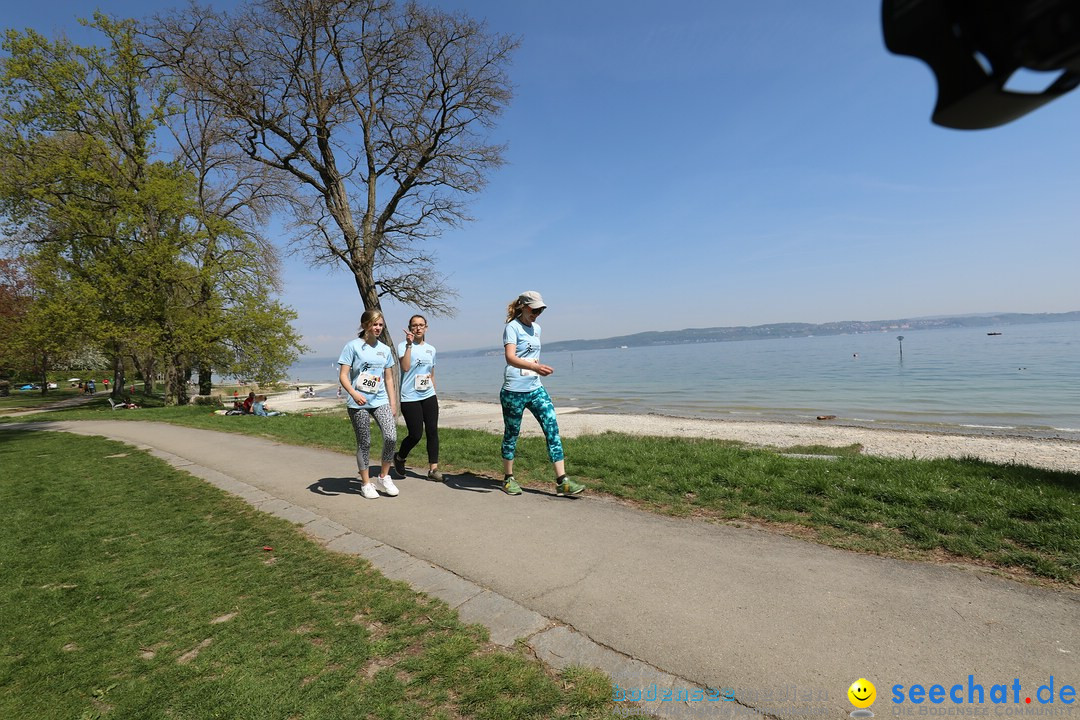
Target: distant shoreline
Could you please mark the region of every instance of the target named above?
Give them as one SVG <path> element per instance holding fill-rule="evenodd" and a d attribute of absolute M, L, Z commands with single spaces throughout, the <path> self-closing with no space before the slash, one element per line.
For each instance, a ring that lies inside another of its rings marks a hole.
<path fill-rule="evenodd" d="M 806 422 L 771 420 L 698 419 L 655 414 L 598 413 L 571 407 L 558 407 L 560 431 L 566 437 L 613 432 L 635 435 L 732 440 L 752 445 L 783 448 L 804 445 L 821 445 L 841 447 L 858 443 L 868 455 L 905 459 L 953 458 L 974 457 L 997 463 L 1017 463 L 1055 471 L 1080 472 L 1080 440 L 1062 437 L 1042 437 L 998 431 L 948 426 L 898 428 L 860 425 L 833 421 Z M 440 396 L 440 427 L 479 430 L 497 434 L 502 433 L 501 407 L 496 403 L 469 401 Z M 293 391 L 269 399 L 268 405 L 275 409 L 297 412 L 342 406 L 345 402 L 334 397 L 301 398 Z M 527 418 L 522 425 L 522 435 L 538 437 L 541 433 L 536 423 Z M 313 384 L 318 388 L 332 388 L 332 383 Z"/>
<path fill-rule="evenodd" d="M 961 424 L 922 422 L 906 423 L 855 419 L 825 416 L 825 419 L 812 419 L 764 414 L 753 417 L 729 417 L 723 418 L 686 415 L 662 411 L 643 413 L 627 413 L 614 410 L 594 409 L 581 410 L 593 415 L 627 415 L 640 414 L 645 416 L 681 420 L 728 423 L 759 423 L 801 425 L 825 425 L 845 428 L 931 434 L 985 437 L 995 437 L 1040 440 L 1059 440 L 1071 442 L 1080 442 L 1080 433 L 1056 428 L 996 427 Z"/>
<path fill-rule="evenodd" d="M 568 412 L 581 413 L 594 416 L 636 416 L 662 418 L 669 420 L 699 422 L 738 423 L 760 423 L 790 425 L 826 425 L 838 428 L 844 428 L 928 434 L 1055 441 L 1080 442 L 1080 429 L 1073 430 L 1063 428 L 1014 426 L 1002 427 L 942 422 L 904 422 L 837 417 L 821 420 L 784 414 L 780 411 L 764 411 L 759 415 L 744 417 L 712 417 L 667 410 L 641 412 L 637 411 L 589 407 L 565 409 L 557 403 L 560 414 Z M 325 395 L 325 391 L 337 387 L 337 382 L 303 380 L 298 383 L 292 380 L 286 385 L 291 388 L 300 387 L 300 392 L 290 389 L 270 398 L 276 404 L 299 405 L 313 409 L 346 403 L 347 398 L 325 397 L 303 398 L 302 393 L 307 387 L 314 387 L 317 394 Z M 497 403 L 477 399 L 473 396 L 444 393 L 439 398 L 459 403 L 498 407 Z"/>
<path fill-rule="evenodd" d="M 715 343 L 711 345 L 586 351 L 574 355 L 551 355 L 551 364 L 559 369 L 548 388 L 559 408 L 578 407 L 578 412 L 599 417 L 640 416 L 695 422 L 790 424 L 909 433 L 1080 442 L 1080 419 L 1071 390 L 1080 379 L 1072 348 L 1080 338 L 1080 321 L 1019 325 L 1004 331 L 1005 337 L 986 337 L 986 331 L 972 328 L 947 328 L 935 333 L 909 333 L 908 359 L 898 357 L 899 345 L 890 334 L 787 339 L 772 343 Z M 452 359 L 440 366 L 440 398 L 497 405 L 502 357 Z M 337 376 L 327 377 L 329 361 L 319 360 L 296 369 L 295 378 L 321 378 L 333 396 Z"/>
<path fill-rule="evenodd" d="M 943 429 L 897 429 L 834 424 L 830 421 L 803 422 L 693 419 L 651 414 L 606 414 L 583 412 L 576 408 L 559 407 L 560 432 L 566 437 L 607 432 L 616 432 L 639 435 L 734 440 L 756 446 L 789 447 L 800 445 L 826 445 L 838 447 L 859 443 L 869 455 L 908 459 L 977 457 L 991 462 L 1006 463 L 1014 462 L 1050 470 L 1080 472 L 1080 441 L 1066 438 L 1042 438 L 1020 435 L 954 432 Z M 497 404 L 445 399 L 440 404 L 440 426 L 502 432 L 501 407 Z M 537 424 L 526 419 L 522 426 L 524 435 L 540 435 Z"/>
<path fill-rule="evenodd" d="M 1060 313 L 995 313 L 955 316 L 940 316 L 867 321 L 840 321 L 816 324 L 808 323 L 778 323 L 750 326 L 730 326 L 642 332 L 629 335 L 595 339 L 580 339 L 550 342 L 544 345 L 545 352 L 557 352 L 629 348 L 771 339 L 779 339 L 838 335 L 871 334 L 954 328 L 993 328 L 1017 325 L 1080 321 L 1080 310 Z M 440 351 L 444 357 L 470 357 L 494 354 L 501 355 L 501 347 Z"/>
<path fill-rule="evenodd" d="M 766 409 L 754 414 L 701 414 L 669 408 L 641 410 L 598 407 L 584 405 L 574 411 L 599 416 L 637 415 L 678 420 L 729 423 L 769 423 L 799 425 L 825 425 L 873 430 L 987 437 L 1006 437 L 1042 440 L 1060 440 L 1080 443 L 1080 429 L 1020 425 L 996 426 L 928 420 L 905 422 L 901 421 L 865 419 L 829 415 L 827 420 L 817 420 L 812 416 L 801 414 L 797 415 L 774 409 Z M 458 402 L 486 404 L 490 401 L 476 398 L 474 394 L 457 395 L 447 393 L 442 396 Z M 555 395 L 556 405 L 560 412 L 566 403 Z"/>

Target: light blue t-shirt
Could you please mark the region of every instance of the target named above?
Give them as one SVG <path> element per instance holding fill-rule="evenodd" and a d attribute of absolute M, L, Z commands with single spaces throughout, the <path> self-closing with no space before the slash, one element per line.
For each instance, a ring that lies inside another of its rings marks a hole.
<path fill-rule="evenodd" d="M 435 365 L 436 349 L 428 342 L 420 344 L 414 343 L 411 347 L 411 364 L 407 372 L 403 373 L 400 397 L 402 402 L 414 402 L 424 400 L 436 394 L 432 381 L 432 371 Z M 406 344 L 403 340 L 398 347 L 398 357 L 404 357 L 406 350 Z"/>
<path fill-rule="evenodd" d="M 515 319 L 506 324 L 503 334 L 503 347 L 508 344 L 514 345 L 518 358 L 535 361 L 539 360 L 541 345 L 541 326 L 534 321 L 531 326 L 525 326 L 519 320 Z M 504 380 L 503 389 L 515 392 L 531 392 L 542 385 L 540 377 L 535 371 L 518 368 L 507 364 L 504 371 Z"/>
<path fill-rule="evenodd" d="M 346 406 L 354 408 L 364 407 L 372 410 L 389 403 L 385 387 L 385 371 L 393 366 L 394 360 L 390 347 L 378 341 L 375 346 L 368 345 L 361 337 L 349 342 L 343 349 L 338 361 L 339 365 L 350 366 L 349 377 L 351 385 L 363 395 L 366 401 L 364 406 L 358 405 L 350 394 Z"/>

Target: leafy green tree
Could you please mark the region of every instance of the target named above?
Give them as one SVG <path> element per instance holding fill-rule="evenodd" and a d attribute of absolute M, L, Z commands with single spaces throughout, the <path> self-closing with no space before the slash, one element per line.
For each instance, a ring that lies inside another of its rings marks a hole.
<path fill-rule="evenodd" d="M 234 292 L 238 275 L 256 276 L 257 253 L 219 253 L 216 237 L 245 237 L 238 223 L 204 204 L 206 176 L 195 176 L 182 160 L 155 159 L 155 136 L 164 121 L 170 88 L 153 80 L 134 41 L 134 22 L 112 20 L 98 13 L 91 25 L 107 36 L 106 48 L 75 46 L 65 40 L 50 41 L 32 31 L 6 33 L 0 87 L 0 203 L 9 237 L 27 249 L 50 282 L 67 283 L 53 288 L 58 299 L 77 298 L 70 313 L 53 308 L 34 324 L 62 343 L 64 338 L 82 343 L 88 334 L 113 357 L 115 391 L 125 386 L 123 357 L 128 357 L 143 377 L 148 393 L 159 375 L 164 378 L 167 402 L 185 402 L 191 367 L 208 356 L 226 357 L 218 346 L 243 342 L 231 317 L 254 301 L 276 310 L 279 323 L 263 323 L 276 358 L 296 357 L 302 348 L 288 323 L 291 315 L 258 289 L 247 294 Z M 250 353 L 261 347 L 246 343 Z"/>
<path fill-rule="evenodd" d="M 41 256 L 40 262 L 51 266 L 55 276 L 80 281 L 98 294 L 95 328 L 98 342 L 118 355 L 129 348 L 129 338 L 152 336 L 154 317 L 138 313 L 145 298 L 134 297 L 148 264 L 161 259 L 154 249 L 155 235 L 171 230 L 175 223 L 158 224 L 163 212 L 156 206 L 167 193 L 157 172 L 152 171 L 153 134 L 162 116 L 162 104 L 147 93 L 146 75 L 133 43 L 132 23 L 96 16 L 92 25 L 107 36 L 108 47 L 78 47 L 63 39 L 51 41 L 31 30 L 24 34 L 10 30 L 5 34 L 0 123 L 3 171 L 0 175 L 0 197 L 10 236 Z M 90 326 L 83 312 L 81 327 Z"/>
<path fill-rule="evenodd" d="M 48 393 L 48 372 L 69 360 L 73 344 L 85 338 L 86 313 L 93 313 L 92 297 L 94 293 L 80 283 L 71 281 L 49 261 L 45 252 L 34 255 L 0 261 L 0 336 L 4 341 L 0 350 L 0 365 L 30 377 L 40 384 L 42 395 Z"/>
<path fill-rule="evenodd" d="M 30 263 L 34 289 L 33 300 L 18 334 L 32 363 L 32 369 L 41 386 L 43 396 L 47 391 L 49 372 L 67 361 L 74 353 L 74 349 L 91 337 L 96 315 L 98 292 L 84 282 L 69 276 L 55 264 L 49 261 L 48 252 L 39 252 Z"/>
<path fill-rule="evenodd" d="M 17 371 L 26 370 L 25 363 L 26 354 L 18 336 L 25 323 L 25 318 L 32 300 L 31 280 L 26 265 L 25 258 L 19 257 L 0 258 L 0 339 L 0 378 L 10 377 Z"/>

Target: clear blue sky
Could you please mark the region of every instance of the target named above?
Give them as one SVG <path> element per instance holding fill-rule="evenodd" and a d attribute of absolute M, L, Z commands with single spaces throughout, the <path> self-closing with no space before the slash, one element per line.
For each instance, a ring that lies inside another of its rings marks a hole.
<path fill-rule="evenodd" d="M 1080 90 L 1002 128 L 973 132 L 946 130 L 929 123 L 937 88 L 927 66 L 884 50 L 877 0 L 833 0 L 829 2 L 657 0 L 444 0 L 432 3 L 487 19 L 490 29 L 522 37 L 511 73 L 517 94 L 494 135 L 509 144 L 508 163 L 469 207 L 475 221 L 435 241 L 440 264 L 459 293 L 456 318 L 431 318 L 430 340 L 442 350 L 498 346 L 506 303 L 522 290 L 539 289 L 550 306 L 542 321 L 547 341 L 616 335 L 654 329 L 891 318 L 1000 311 L 1056 312 L 1080 309 L 1076 277 L 1080 262 L 1080 131 Z M 286 261 L 283 299 L 300 313 L 299 328 L 318 355 L 334 355 L 354 333 L 361 308 L 350 274 L 309 268 L 298 259 Z M 75 33 L 75 16 L 88 14 L 87 5 L 66 1 L 20 4 L 6 11 L 5 26 Z M 100 5 L 109 13 L 139 17 L 177 3 L 120 1 Z M 410 310 L 390 305 L 385 309 L 397 340 Z"/>

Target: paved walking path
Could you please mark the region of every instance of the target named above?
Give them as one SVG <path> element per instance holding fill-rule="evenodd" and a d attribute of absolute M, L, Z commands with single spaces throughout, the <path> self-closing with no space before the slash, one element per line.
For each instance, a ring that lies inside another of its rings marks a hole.
<path fill-rule="evenodd" d="M 87 404 L 102 396 L 94 395 L 79 395 L 54 402 L 39 407 L 17 408 L 8 408 L 0 409 L 0 417 L 26 415 L 51 412 L 75 407 Z"/>
<path fill-rule="evenodd" d="M 648 514 L 598 497 L 562 498 L 528 488 L 521 497 L 505 496 L 483 477 L 448 474 L 445 484 L 426 482 L 417 473 L 399 482 L 399 498 L 362 499 L 352 456 L 249 437 L 147 422 L 72 421 L 41 423 L 37 427 L 108 437 L 148 448 L 183 469 L 242 496 L 260 508 L 296 522 L 331 549 L 364 555 L 390 577 L 403 579 L 457 607 L 465 621 L 489 624 L 494 641 L 508 646 L 522 637 L 543 660 L 557 667 L 582 663 L 606 670 L 622 692 L 649 692 L 655 682 L 659 699 L 644 705 L 661 717 L 720 717 L 754 708 L 782 718 L 845 717 L 852 709 L 846 690 L 856 679 L 867 678 L 877 686 L 877 717 L 926 711 L 943 714 L 951 704 L 894 705 L 893 685 L 959 686 L 965 703 L 969 680 L 984 687 L 989 715 L 1040 707 L 1034 694 L 1053 677 L 1057 694 L 1064 685 L 1080 686 L 1080 591 L 1039 589 L 968 568 L 905 562 L 831 549 L 758 530 Z M 736 703 L 711 701 L 661 702 L 665 687 L 674 695 L 693 686 L 735 689 Z M 991 686 L 1011 684 L 1021 682 L 1020 705 L 991 706 Z M 1059 701 L 1044 708 L 1069 709 L 1080 719 L 1080 700 L 1065 706 Z M 979 707 L 963 704 L 955 709 L 978 713 Z"/>

